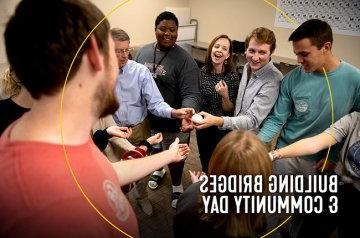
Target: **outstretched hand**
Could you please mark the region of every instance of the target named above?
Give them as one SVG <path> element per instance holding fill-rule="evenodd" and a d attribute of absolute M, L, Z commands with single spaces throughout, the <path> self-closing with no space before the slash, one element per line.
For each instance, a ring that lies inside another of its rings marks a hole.
<path fill-rule="evenodd" d="M 200 177 L 203 175 L 207 175 L 202 171 L 193 171 L 189 170 L 190 176 L 192 183 L 195 183 L 201 180 Z"/>
<path fill-rule="evenodd" d="M 176 138 L 174 142 L 169 146 L 169 151 L 174 155 L 173 158 L 173 162 L 178 162 L 184 159 L 189 155 L 190 151 L 190 149 L 188 145 L 186 144 L 179 144 L 179 138 Z"/>
<path fill-rule="evenodd" d="M 201 112 L 197 114 L 199 114 L 204 117 L 201 123 L 194 124 L 194 128 L 198 130 L 201 129 L 207 128 L 211 126 L 222 126 L 223 124 L 223 120 L 221 117 L 213 116 L 213 115 L 206 112 Z"/>
<path fill-rule="evenodd" d="M 115 137 L 117 137 L 126 139 L 130 137 L 132 133 L 132 129 L 127 127 L 111 126 L 107 128 L 106 127 L 106 131 L 110 136 Z"/>
<path fill-rule="evenodd" d="M 147 142 L 149 142 L 149 144 L 154 145 L 160 143 L 163 139 L 162 133 L 156 133 L 156 134 L 152 136 L 147 139 Z"/>
<path fill-rule="evenodd" d="M 192 108 L 182 108 L 178 109 L 173 109 L 171 112 L 171 117 L 174 118 L 182 119 L 187 118 L 191 118 L 191 116 L 195 114 L 195 110 Z"/>
<path fill-rule="evenodd" d="M 181 131 L 184 132 L 189 132 L 194 129 L 194 126 L 191 120 L 191 118 L 185 118 L 183 119 L 182 120 L 182 124 L 180 128 Z"/>

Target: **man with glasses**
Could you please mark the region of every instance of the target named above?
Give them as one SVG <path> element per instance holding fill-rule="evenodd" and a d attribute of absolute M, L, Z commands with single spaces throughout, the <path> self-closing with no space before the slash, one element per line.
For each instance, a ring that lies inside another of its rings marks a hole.
<path fill-rule="evenodd" d="M 129 47 L 130 43 L 130 39 L 128 35 L 124 30 L 117 28 L 112 28 L 111 33 L 115 46 L 115 52 L 117 57 L 120 70 L 116 86 L 116 95 L 121 103 L 114 115 L 114 119 L 118 126 L 132 127 L 132 135 L 128 139 L 133 145 L 137 146 L 143 143 L 146 144 L 146 140 L 150 135 L 150 129 L 149 124 L 146 118 L 148 109 L 154 115 L 164 118 L 177 118 L 181 119 L 186 117 L 190 117 L 194 113 L 194 109 L 188 108 L 174 109 L 165 102 L 148 68 L 141 64 L 129 59 L 129 55 L 131 50 Z M 146 215 L 152 215 L 152 207 L 148 200 L 146 190 L 146 184 L 140 181 L 137 185 L 137 189 L 136 194 L 138 203 Z"/>

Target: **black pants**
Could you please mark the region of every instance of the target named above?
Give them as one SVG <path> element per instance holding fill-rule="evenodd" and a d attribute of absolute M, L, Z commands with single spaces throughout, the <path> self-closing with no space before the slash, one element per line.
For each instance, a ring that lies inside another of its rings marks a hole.
<path fill-rule="evenodd" d="M 217 126 L 213 126 L 208 128 L 199 130 L 196 131 L 197 141 L 199 153 L 203 171 L 207 173 L 209 161 L 215 148 L 218 143 L 230 130 L 219 130 Z"/>
<path fill-rule="evenodd" d="M 356 237 L 360 236 L 360 232 L 358 226 L 359 226 L 360 204 L 360 191 L 355 188 L 352 184 L 347 184 L 339 186 L 339 218 L 338 237 L 343 238 L 352 237 Z"/>

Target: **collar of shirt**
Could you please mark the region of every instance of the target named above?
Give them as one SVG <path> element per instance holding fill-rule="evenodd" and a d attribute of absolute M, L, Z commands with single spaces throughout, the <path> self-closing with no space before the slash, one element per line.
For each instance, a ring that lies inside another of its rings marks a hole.
<path fill-rule="evenodd" d="M 125 65 L 121 68 L 120 69 L 119 75 L 120 74 L 122 74 L 127 72 L 129 67 L 130 67 L 131 61 L 133 60 L 128 60 Z"/>
<path fill-rule="evenodd" d="M 273 63 L 271 59 L 267 64 L 260 69 L 253 73 L 252 77 L 250 77 L 255 79 L 262 76 L 262 75 L 267 73 L 268 71 L 272 69 L 273 65 Z M 246 65 L 246 69 L 248 69 L 250 67 L 248 63 Z"/>

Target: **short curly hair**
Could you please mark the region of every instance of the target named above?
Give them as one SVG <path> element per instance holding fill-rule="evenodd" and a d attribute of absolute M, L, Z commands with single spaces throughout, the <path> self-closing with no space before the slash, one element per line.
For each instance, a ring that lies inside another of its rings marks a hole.
<path fill-rule="evenodd" d="M 167 11 L 163 11 L 165 12 L 160 13 L 157 17 L 155 21 L 155 28 L 159 25 L 161 21 L 166 20 L 173 20 L 175 23 L 177 28 L 179 24 L 178 21 L 178 19 L 174 13 Z"/>

